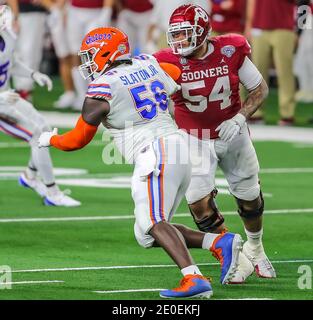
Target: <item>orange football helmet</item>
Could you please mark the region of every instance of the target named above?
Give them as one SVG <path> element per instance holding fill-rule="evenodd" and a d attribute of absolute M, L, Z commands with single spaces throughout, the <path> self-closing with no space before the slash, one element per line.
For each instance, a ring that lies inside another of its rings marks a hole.
<path fill-rule="evenodd" d="M 102 28 L 97 28 L 87 33 L 82 42 L 80 50 L 78 54 L 82 63 L 79 67 L 79 71 L 84 79 L 90 78 L 93 80 L 103 74 L 108 67 L 116 60 L 130 59 L 130 48 L 127 35 L 117 28 L 111 27 L 100 27 Z"/>

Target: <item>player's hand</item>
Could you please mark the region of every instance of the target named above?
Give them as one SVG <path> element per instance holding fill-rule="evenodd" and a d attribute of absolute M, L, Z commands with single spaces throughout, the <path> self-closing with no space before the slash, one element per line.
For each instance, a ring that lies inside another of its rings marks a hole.
<path fill-rule="evenodd" d="M 53 85 L 52 81 L 48 75 L 41 73 L 37 71 L 35 71 L 32 75 L 33 80 L 40 86 L 43 87 L 43 86 L 47 86 L 48 91 L 51 91 L 53 87 Z"/>
<path fill-rule="evenodd" d="M 16 103 L 20 97 L 18 93 L 17 93 L 13 90 L 8 90 L 0 93 L 0 100 L 1 102 L 7 104 L 11 104 L 9 105 Z"/>
<path fill-rule="evenodd" d="M 245 116 L 240 113 L 238 113 L 232 118 L 221 123 L 215 130 L 215 131 L 219 131 L 219 137 L 226 142 L 229 142 L 233 140 L 235 136 L 239 133 L 246 120 Z"/>
<path fill-rule="evenodd" d="M 38 140 L 38 146 L 39 148 L 44 147 L 48 147 L 52 144 L 50 144 L 51 137 L 58 134 L 58 129 L 56 128 L 54 128 L 52 132 L 45 132 L 41 133 L 41 134 Z"/>

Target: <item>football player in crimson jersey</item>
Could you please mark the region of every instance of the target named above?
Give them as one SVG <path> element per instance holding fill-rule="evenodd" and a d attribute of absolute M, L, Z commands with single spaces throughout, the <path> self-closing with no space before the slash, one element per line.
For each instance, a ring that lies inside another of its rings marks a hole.
<path fill-rule="evenodd" d="M 203 231 L 222 232 L 226 229 L 223 218 L 215 203 L 216 190 L 214 184 L 217 165 L 221 168 L 228 182 L 231 194 L 235 197 L 238 207 L 238 211 L 244 224 L 247 240 L 243 247 L 243 252 L 240 256 L 239 263 L 239 270 L 232 280 L 233 283 L 242 283 L 255 270 L 258 276 L 268 278 L 276 277 L 275 271 L 264 251 L 262 240 L 263 229 L 262 222 L 264 203 L 258 177 L 259 166 L 257 156 L 249 135 L 246 121 L 258 108 L 268 94 L 268 88 L 266 83 L 259 72 L 248 57 L 250 53 L 250 47 L 245 38 L 240 35 L 231 34 L 209 38 L 211 29 L 209 17 L 204 9 L 196 5 L 184 5 L 177 8 L 170 18 L 167 36 L 170 48 L 162 50 L 154 54 L 158 61 L 170 63 L 177 66 L 181 71 L 180 77 L 176 81 L 182 88 L 172 96 L 174 104 L 174 116 L 179 128 L 184 129 L 189 140 L 193 165 L 191 182 L 186 193 L 186 198 L 192 215 L 199 229 Z M 239 86 L 241 82 L 250 94 L 242 104 L 239 95 Z M 201 153 L 199 163 L 199 149 Z"/>

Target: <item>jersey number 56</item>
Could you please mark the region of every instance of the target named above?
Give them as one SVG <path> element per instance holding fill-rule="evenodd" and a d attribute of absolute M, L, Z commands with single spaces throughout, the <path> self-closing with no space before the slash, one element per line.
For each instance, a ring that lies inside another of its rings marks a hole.
<path fill-rule="evenodd" d="M 158 110 L 159 108 L 162 111 L 166 111 L 168 107 L 168 97 L 164 87 L 163 83 L 155 79 L 149 86 L 145 85 L 136 86 L 130 89 L 130 92 L 133 98 L 136 109 L 141 116 L 141 117 L 145 119 L 150 120 L 157 116 Z"/>

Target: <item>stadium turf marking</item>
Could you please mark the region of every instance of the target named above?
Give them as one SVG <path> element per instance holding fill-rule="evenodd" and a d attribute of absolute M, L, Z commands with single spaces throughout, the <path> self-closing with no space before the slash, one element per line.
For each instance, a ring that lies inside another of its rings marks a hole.
<path fill-rule="evenodd" d="M 153 288 L 149 288 L 151 289 L 136 289 L 120 290 L 104 291 L 93 291 L 91 292 L 102 294 L 106 294 L 119 293 L 123 293 L 140 292 L 148 292 L 161 291 L 166 289 Z"/>
<path fill-rule="evenodd" d="M 137 265 L 111 266 L 83 267 L 79 267 L 57 268 L 36 269 L 14 270 L 10 271 L 13 273 L 21 273 L 42 272 L 46 272 L 77 271 L 83 271 L 100 270 L 104 270 L 127 269 L 150 268 L 167 268 L 178 267 L 173 264 L 169 264 L 163 265 L 159 265 Z M 274 264 L 278 264 L 299 263 L 313 263 L 313 259 L 302 259 L 304 260 L 296 259 L 291 260 L 278 260 L 270 261 Z M 220 265 L 220 262 L 214 263 L 199 263 L 196 265 L 203 266 L 207 266 Z"/>
<path fill-rule="evenodd" d="M 11 282 L 5 282 L 5 285 L 9 285 L 26 284 L 36 284 L 53 283 L 64 283 L 64 281 L 60 280 L 47 280 L 43 281 L 27 281 Z"/>
<path fill-rule="evenodd" d="M 133 289 L 123 290 L 99 291 L 92 291 L 90 292 L 101 294 L 106 294 L 123 293 L 127 293 L 146 292 L 152 292 L 166 290 L 166 289 L 153 288 L 149 288 L 147 289 Z M 222 299 L 216 299 L 212 298 L 215 300 L 273 300 L 270 298 L 255 298 L 257 297 L 250 298 L 246 297 L 248 298 L 242 298 L 234 299 L 230 298 Z"/>
<path fill-rule="evenodd" d="M 134 219 L 134 215 L 116 215 L 112 216 L 96 216 L 62 217 L 38 218 L 16 218 L 0 219 L 0 223 L 6 223 L 37 222 L 56 222 L 77 221 L 81 221 L 114 220 L 121 220 Z M 313 213 L 313 208 L 306 208 L 304 209 L 285 209 L 269 210 L 265 210 L 264 214 L 278 214 L 301 213 Z M 185 217 L 189 217 L 191 213 L 178 213 L 174 215 L 176 218 Z M 238 215 L 238 213 L 234 211 L 227 211 L 222 213 L 224 215 Z"/>

